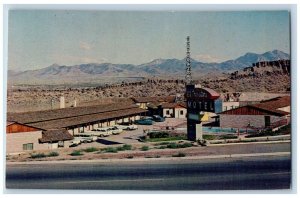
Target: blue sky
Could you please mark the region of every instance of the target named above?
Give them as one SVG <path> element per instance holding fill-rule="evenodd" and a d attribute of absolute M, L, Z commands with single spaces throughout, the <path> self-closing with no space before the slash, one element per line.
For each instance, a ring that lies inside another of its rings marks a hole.
<path fill-rule="evenodd" d="M 84 63 L 101 63 L 106 62 L 113 63 L 136 64 L 146 63 L 158 58 L 175 58 L 182 59 L 185 55 L 185 39 L 188 34 L 191 38 L 191 57 L 204 62 L 220 62 L 238 57 L 248 52 L 261 53 L 276 49 L 289 53 L 290 49 L 290 28 L 289 13 L 285 11 L 256 11 L 234 12 L 160 12 L 146 11 L 142 12 L 114 11 L 86 11 L 17 10 L 9 12 L 8 47 L 8 69 L 23 70 L 43 68 L 55 63 L 62 65 L 72 65 Z"/>

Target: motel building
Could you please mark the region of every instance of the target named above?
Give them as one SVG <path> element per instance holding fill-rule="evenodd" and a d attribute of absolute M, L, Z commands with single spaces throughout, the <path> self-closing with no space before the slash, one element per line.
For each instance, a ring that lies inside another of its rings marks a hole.
<path fill-rule="evenodd" d="M 62 129 L 58 130 L 48 130 L 46 131 L 43 129 L 16 122 L 7 122 L 6 127 L 6 153 L 18 153 L 26 151 L 39 150 L 45 150 L 58 148 L 60 147 L 65 148 L 69 147 L 69 140 L 73 140 L 73 136 L 69 134 L 66 130 Z"/>
<path fill-rule="evenodd" d="M 284 96 L 278 97 L 272 99 L 266 100 L 256 104 L 248 105 L 232 109 L 219 113 L 220 128 L 251 128 L 262 129 L 269 128 L 273 129 L 282 126 L 284 126 L 290 123 L 290 96 Z"/>
<path fill-rule="evenodd" d="M 7 113 L 7 120 L 9 120 L 6 131 L 7 135 L 7 153 L 31 150 L 53 149 L 61 147 L 68 147 L 69 143 L 65 141 L 73 139 L 73 135 L 86 132 L 96 128 L 111 126 L 125 122 L 132 122 L 139 119 L 142 116 L 146 116 L 147 111 L 138 107 L 136 104 L 112 104 L 108 105 L 100 105 L 81 107 L 66 108 L 50 110 L 18 113 Z"/>
<path fill-rule="evenodd" d="M 181 118 L 185 119 L 187 114 L 187 109 L 185 104 L 183 103 L 170 103 L 166 102 L 162 103 L 159 102 L 155 103 L 149 103 L 147 106 L 147 107 L 149 111 L 149 115 L 158 115 L 162 117 L 169 118 Z"/>

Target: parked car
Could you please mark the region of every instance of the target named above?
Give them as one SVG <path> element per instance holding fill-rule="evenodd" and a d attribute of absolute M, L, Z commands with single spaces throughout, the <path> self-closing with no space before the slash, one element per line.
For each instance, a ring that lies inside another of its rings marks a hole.
<path fill-rule="evenodd" d="M 157 122 L 164 122 L 165 120 L 165 118 L 160 116 L 161 115 L 154 115 L 152 116 L 154 121 Z"/>
<path fill-rule="evenodd" d="M 122 129 L 125 130 L 134 130 L 138 129 L 137 125 L 126 123 L 122 123 L 119 125 L 117 125 L 117 127 Z"/>
<path fill-rule="evenodd" d="M 153 117 L 151 116 L 145 116 L 141 117 L 142 120 L 146 119 L 149 120 L 153 120 Z"/>
<path fill-rule="evenodd" d="M 99 138 L 97 136 L 100 134 L 96 132 L 98 131 L 86 131 L 88 132 L 84 132 L 83 134 L 85 137 L 89 137 L 93 140 L 91 141 L 95 141 Z"/>
<path fill-rule="evenodd" d="M 108 130 L 111 130 L 112 134 L 115 135 L 119 134 L 124 130 L 120 128 L 116 127 L 118 126 L 113 126 L 108 128 L 110 129 Z"/>
<path fill-rule="evenodd" d="M 73 139 L 70 144 L 69 147 L 75 147 L 81 144 L 81 141 L 78 139 Z"/>
<path fill-rule="evenodd" d="M 74 140 L 78 140 L 82 143 L 89 143 L 93 142 L 93 138 L 89 135 L 87 135 L 83 133 L 79 134 L 75 134 L 74 136 Z"/>
<path fill-rule="evenodd" d="M 98 136 L 103 137 L 107 137 L 111 135 L 112 133 L 112 131 L 108 128 L 110 127 L 107 127 L 103 128 L 97 128 L 92 131 L 96 131 L 100 133 L 99 134 Z"/>
<path fill-rule="evenodd" d="M 139 119 L 141 120 L 137 120 L 136 119 L 135 124 L 146 125 L 152 125 L 153 124 L 153 120 L 147 119 Z"/>

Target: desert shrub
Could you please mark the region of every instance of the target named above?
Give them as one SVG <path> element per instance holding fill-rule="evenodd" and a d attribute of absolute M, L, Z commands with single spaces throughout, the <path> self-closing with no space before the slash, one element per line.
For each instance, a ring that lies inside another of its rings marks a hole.
<path fill-rule="evenodd" d="M 291 128 L 290 124 L 288 125 L 287 125 L 281 128 L 277 131 L 272 131 L 271 129 L 267 129 L 262 131 L 250 134 L 244 137 L 248 138 L 255 137 L 269 136 L 273 136 L 285 134 L 290 134 Z"/>
<path fill-rule="evenodd" d="M 166 146 L 162 146 L 164 145 L 160 146 L 159 145 L 158 149 L 166 149 L 168 147 Z"/>
<path fill-rule="evenodd" d="M 35 154 L 31 154 L 31 158 L 35 159 L 36 158 L 43 158 L 48 157 L 43 153 L 39 153 Z"/>
<path fill-rule="evenodd" d="M 123 144 L 123 148 L 126 150 L 132 150 L 132 145 L 125 144 L 124 146 Z"/>
<path fill-rule="evenodd" d="M 175 149 L 178 148 L 176 143 L 169 143 L 167 146 L 167 148 Z"/>
<path fill-rule="evenodd" d="M 160 142 L 162 143 L 158 143 L 155 145 L 167 145 L 171 142 Z"/>
<path fill-rule="evenodd" d="M 165 138 L 170 137 L 170 134 L 167 132 L 161 131 L 163 132 L 152 132 L 148 133 L 148 134 L 151 139 L 154 138 Z"/>
<path fill-rule="evenodd" d="M 149 149 L 149 147 L 148 146 L 144 146 L 140 149 L 143 151 L 148 151 Z"/>
<path fill-rule="evenodd" d="M 172 155 L 172 157 L 185 157 L 187 155 L 185 154 L 180 152 L 177 154 Z"/>
<path fill-rule="evenodd" d="M 104 151 L 110 153 L 117 153 L 118 151 L 118 149 L 113 147 L 107 147 L 109 148 L 105 148 Z"/>
<path fill-rule="evenodd" d="M 220 136 L 220 139 L 235 139 L 238 137 L 235 135 L 224 135 Z"/>
<path fill-rule="evenodd" d="M 98 151 L 98 149 L 94 147 L 89 147 L 83 150 L 86 152 L 93 152 Z"/>
<path fill-rule="evenodd" d="M 214 135 L 209 135 L 205 134 L 204 136 L 203 134 L 203 139 L 208 140 L 213 140 L 217 137 Z"/>
<path fill-rule="evenodd" d="M 128 150 L 132 150 L 132 145 L 125 144 L 125 145 L 118 147 L 116 147 L 117 151 L 123 151 Z"/>
<path fill-rule="evenodd" d="M 193 145 L 193 144 L 189 142 L 185 142 L 184 144 L 178 144 L 177 147 L 179 148 L 183 148 L 192 147 Z"/>
<path fill-rule="evenodd" d="M 51 152 L 46 156 L 51 157 L 59 156 L 59 153 L 57 152 Z"/>
<path fill-rule="evenodd" d="M 80 152 L 82 151 L 76 150 L 74 151 L 69 155 L 73 156 L 77 156 L 84 155 Z"/>

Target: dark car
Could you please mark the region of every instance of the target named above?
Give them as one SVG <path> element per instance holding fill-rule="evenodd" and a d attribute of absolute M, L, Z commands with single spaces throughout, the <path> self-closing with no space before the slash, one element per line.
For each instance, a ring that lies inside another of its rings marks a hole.
<path fill-rule="evenodd" d="M 153 121 L 149 119 L 139 119 L 141 120 L 137 120 L 136 119 L 135 124 L 146 125 L 152 125 L 153 123 Z"/>
<path fill-rule="evenodd" d="M 152 116 L 154 121 L 157 122 L 164 122 L 165 120 L 166 119 L 158 115 L 154 115 Z"/>

